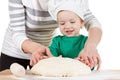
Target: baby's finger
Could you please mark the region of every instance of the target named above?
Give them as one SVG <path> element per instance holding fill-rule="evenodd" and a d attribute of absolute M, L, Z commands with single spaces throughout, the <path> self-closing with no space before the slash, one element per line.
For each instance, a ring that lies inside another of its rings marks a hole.
<path fill-rule="evenodd" d="M 49 57 L 47 56 L 42 56 L 41 60 L 42 59 L 47 59 Z"/>
<path fill-rule="evenodd" d="M 86 65 L 90 67 L 90 64 L 87 63 Z"/>
<path fill-rule="evenodd" d="M 84 60 L 86 64 L 90 64 L 88 57 L 84 57 L 86 58 Z"/>
<path fill-rule="evenodd" d="M 50 48 L 46 48 L 46 52 L 47 56 L 52 57 L 52 55 L 49 49 Z"/>
<path fill-rule="evenodd" d="M 79 58 L 82 62 L 84 59 L 84 58 L 80 56 Z"/>
<path fill-rule="evenodd" d="M 80 61 L 84 62 L 85 64 L 89 64 L 90 63 L 88 59 L 88 57 L 82 57 L 84 58 L 80 58 Z"/>

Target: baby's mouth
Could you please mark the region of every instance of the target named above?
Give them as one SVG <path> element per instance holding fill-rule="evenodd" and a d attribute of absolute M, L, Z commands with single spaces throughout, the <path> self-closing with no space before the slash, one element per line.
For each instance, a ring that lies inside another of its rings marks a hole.
<path fill-rule="evenodd" d="M 66 33 L 69 34 L 73 33 L 74 30 L 67 30 Z"/>

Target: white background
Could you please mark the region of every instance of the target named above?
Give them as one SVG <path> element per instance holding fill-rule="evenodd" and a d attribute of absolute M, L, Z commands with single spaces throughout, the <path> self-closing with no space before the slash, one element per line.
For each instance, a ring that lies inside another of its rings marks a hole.
<path fill-rule="evenodd" d="M 120 45 L 119 47 L 120 43 L 120 34 L 119 36 L 120 32 L 120 13 L 119 9 L 120 7 L 119 3 L 120 4 L 119 0 L 89 0 L 89 7 L 93 14 L 95 15 L 102 25 L 103 30 L 103 34 L 102 39 L 99 45 L 98 46 L 98 50 L 100 54 L 102 61 L 101 69 L 120 69 Z M 8 0 L 2 0 L 4 1 L 0 2 L 0 38 L 1 36 L 0 41 L 0 48 L 1 50 L 4 35 L 5 31 L 5 30 L 8 26 L 9 22 L 8 9 Z"/>

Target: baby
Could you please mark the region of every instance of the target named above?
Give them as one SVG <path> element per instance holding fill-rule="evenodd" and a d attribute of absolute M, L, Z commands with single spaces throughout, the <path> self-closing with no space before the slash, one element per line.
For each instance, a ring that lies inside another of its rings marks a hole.
<path fill-rule="evenodd" d="M 73 1 L 71 0 L 66 1 L 66 0 L 64 1 L 60 1 L 62 2 L 57 3 L 57 1 L 53 3 L 52 1 L 49 2 L 48 9 L 49 12 L 53 18 L 53 19 L 57 21 L 60 29 L 60 32 L 64 35 L 59 35 L 53 38 L 51 45 L 50 44 L 49 48 L 53 56 L 58 56 L 62 55 L 62 57 L 66 57 L 80 60 L 80 58 L 76 58 L 79 56 L 80 52 L 84 47 L 86 41 L 88 37 L 81 34 L 80 35 L 80 30 L 84 25 L 84 17 L 83 19 L 84 13 L 84 4 L 83 6 L 82 1 L 80 4 L 80 0 Z M 84 63 L 89 66 L 89 63 L 85 62 Z"/>

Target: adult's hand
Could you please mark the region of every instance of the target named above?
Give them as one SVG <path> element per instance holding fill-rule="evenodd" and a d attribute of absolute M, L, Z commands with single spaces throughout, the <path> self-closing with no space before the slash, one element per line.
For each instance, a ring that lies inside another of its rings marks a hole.
<path fill-rule="evenodd" d="M 42 46 L 43 47 L 38 47 L 35 52 L 32 53 L 30 61 L 30 65 L 33 66 L 39 61 L 39 60 L 48 58 L 52 56 L 49 50 L 49 48 Z"/>
<path fill-rule="evenodd" d="M 50 52 L 49 48 L 45 46 L 38 43 L 34 42 L 30 40 L 27 40 L 23 42 L 22 47 L 23 51 L 26 53 L 31 53 L 30 64 L 32 66 L 36 64 L 39 60 L 47 58 L 52 56 L 52 54 Z"/>
<path fill-rule="evenodd" d="M 97 50 L 95 49 L 97 48 L 93 48 L 92 46 L 90 47 L 84 48 L 80 53 L 80 54 L 77 59 L 89 66 L 91 69 L 97 65 L 98 63 L 97 70 L 101 69 L 100 68 L 101 64 L 101 59 Z"/>

